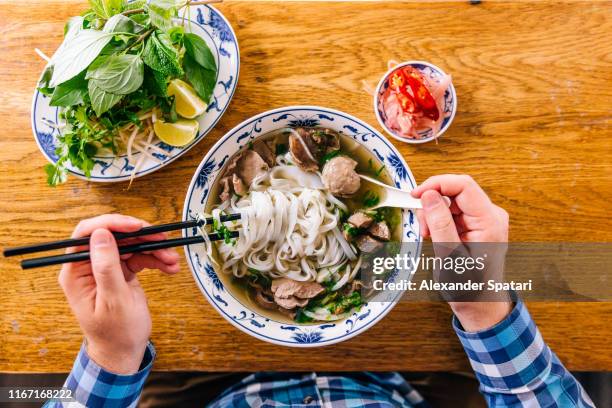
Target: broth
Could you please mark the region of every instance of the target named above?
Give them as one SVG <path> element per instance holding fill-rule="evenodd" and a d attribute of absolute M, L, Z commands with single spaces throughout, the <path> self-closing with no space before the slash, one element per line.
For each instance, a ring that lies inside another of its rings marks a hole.
<path fill-rule="evenodd" d="M 340 133 L 340 153 L 349 156 L 358 163 L 356 172 L 374 177 L 386 184 L 393 186 L 394 184 L 385 166 L 380 162 L 378 158 L 350 137 Z M 272 320 L 292 324 L 296 323 L 290 317 L 278 311 L 265 309 L 254 300 L 254 291 L 243 280 L 236 278 L 230 273 L 226 273 L 215 267 L 216 272 L 223 284 L 237 300 L 248 309 L 253 311 Z M 368 183 L 361 183 L 360 189 L 353 197 L 340 199 L 349 209 L 349 214 L 364 207 L 363 201 L 366 194 L 375 195 L 382 198 L 384 191 L 381 187 Z M 385 217 L 389 222 L 391 234 L 391 241 L 400 241 L 402 232 L 401 217 L 401 210 L 397 208 L 387 208 Z M 222 178 L 218 176 L 210 192 L 212 199 L 207 200 L 206 213 L 210 214 L 221 202 L 219 195 L 221 189 L 219 180 Z M 288 132 L 280 130 L 271 132 L 260 137 L 256 140 L 264 140 L 275 139 L 278 143 L 288 145 Z M 220 263 L 217 247 L 212 245 L 213 257 Z M 321 324 L 320 320 L 304 324 Z M 225 166 L 221 171 L 221 176 L 225 170 Z"/>

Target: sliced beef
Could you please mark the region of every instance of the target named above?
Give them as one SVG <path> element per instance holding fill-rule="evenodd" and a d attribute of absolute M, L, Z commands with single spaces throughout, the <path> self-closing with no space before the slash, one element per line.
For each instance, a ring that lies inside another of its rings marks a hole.
<path fill-rule="evenodd" d="M 253 150 L 245 150 L 243 153 L 241 158 L 237 161 L 236 165 L 235 174 L 243 181 L 246 186 L 250 186 L 253 180 L 258 176 L 268 171 L 269 167 L 259 154 Z"/>
<path fill-rule="evenodd" d="M 312 132 L 312 139 L 316 142 L 318 146 L 325 146 L 324 151 L 319 151 L 319 154 L 325 154 L 330 153 L 336 151 L 340 149 L 340 140 L 339 133 L 333 130 L 326 128 L 322 129 L 314 129 Z"/>
<path fill-rule="evenodd" d="M 239 153 L 230 160 L 225 170 L 223 177 L 220 181 L 222 190 L 220 196 L 221 201 L 225 201 L 231 198 L 232 193 L 242 196 L 246 194 L 252 182 L 256 177 L 269 170 L 269 166 L 259 153 L 254 150 L 248 149 Z M 262 144 L 265 148 L 269 148 L 263 142 Z M 274 158 L 267 157 L 274 162 Z M 264 147 L 260 149 L 264 152 Z"/>
<path fill-rule="evenodd" d="M 243 181 L 234 173 L 232 176 L 232 186 L 234 191 L 237 195 L 241 196 L 245 195 L 248 191 L 248 189 L 245 185 Z"/>
<path fill-rule="evenodd" d="M 327 154 L 340 149 L 339 134 L 331 129 L 309 128 L 298 127 L 289 137 L 289 149 L 297 166 L 306 171 L 317 171 L 319 168 L 319 161 Z"/>
<path fill-rule="evenodd" d="M 267 141 L 265 142 L 260 140 L 253 144 L 253 149 L 266 163 L 270 167 L 274 167 L 276 158 L 273 150 L 271 149 L 270 145 Z"/>
<path fill-rule="evenodd" d="M 388 225 L 385 221 L 381 221 L 373 224 L 368 228 L 368 233 L 375 238 L 384 241 L 389 241 L 391 235 L 390 230 Z"/>
<path fill-rule="evenodd" d="M 220 179 L 221 187 L 222 190 L 220 196 L 221 201 L 225 201 L 230 199 L 232 191 L 231 187 L 230 186 L 230 177 L 227 176 Z"/>
<path fill-rule="evenodd" d="M 289 137 L 289 149 L 296 165 L 303 170 L 312 172 L 317 171 L 319 167 L 318 162 L 313 155 L 305 141 L 305 137 L 292 133 Z M 299 134 L 300 132 L 296 129 Z"/>
<path fill-rule="evenodd" d="M 257 304 L 258 304 L 265 309 L 269 310 L 273 310 L 277 309 L 277 307 L 276 303 L 265 294 L 262 290 L 263 289 L 256 289 L 255 300 Z"/>
<path fill-rule="evenodd" d="M 365 253 L 371 253 L 376 252 L 382 248 L 383 244 L 382 242 L 377 240 L 369 235 L 365 234 L 359 236 L 355 239 L 355 243 L 360 250 Z"/>
<path fill-rule="evenodd" d="M 316 282 L 305 282 L 297 281 L 287 278 L 281 278 L 272 280 L 271 289 L 276 298 L 287 298 L 294 296 L 303 299 L 310 299 L 320 294 L 325 290 L 323 286 Z"/>
<path fill-rule="evenodd" d="M 357 165 L 357 161 L 345 156 L 337 156 L 328 161 L 325 165 L 322 172 L 322 181 L 325 186 L 334 196 L 345 197 L 349 197 L 355 194 L 360 189 L 360 178 L 355 169 Z"/>
<path fill-rule="evenodd" d="M 352 225 L 357 228 L 368 228 L 374 222 L 374 218 L 367 214 L 361 211 L 357 211 L 348 218 L 348 222 Z"/>
<path fill-rule="evenodd" d="M 293 309 L 296 307 L 302 307 L 306 306 L 310 299 L 304 299 L 298 298 L 294 296 L 290 296 L 286 298 L 282 298 L 274 295 L 274 300 L 281 308 L 286 309 Z"/>

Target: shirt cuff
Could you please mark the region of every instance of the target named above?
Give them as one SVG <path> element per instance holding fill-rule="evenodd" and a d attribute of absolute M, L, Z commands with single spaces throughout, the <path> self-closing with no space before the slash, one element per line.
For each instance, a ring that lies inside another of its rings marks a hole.
<path fill-rule="evenodd" d="M 156 353 L 153 344 L 149 341 L 138 373 L 127 375 L 115 374 L 104 369 L 91 359 L 87 353 L 85 343 L 83 343 L 71 372 L 64 385 L 73 391 L 73 396 L 77 402 L 87 407 L 135 407 L 140 396 L 145 381 L 151 370 Z"/>
<path fill-rule="evenodd" d="M 503 320 L 491 328 L 477 332 L 466 332 L 461 325 L 456 316 L 453 317 L 453 326 L 469 358 L 471 364 L 482 386 L 491 389 L 502 391 L 516 390 L 526 387 L 531 387 L 547 374 L 551 366 L 552 353 L 543 340 L 541 335 L 523 302 L 519 299 L 510 314 Z"/>

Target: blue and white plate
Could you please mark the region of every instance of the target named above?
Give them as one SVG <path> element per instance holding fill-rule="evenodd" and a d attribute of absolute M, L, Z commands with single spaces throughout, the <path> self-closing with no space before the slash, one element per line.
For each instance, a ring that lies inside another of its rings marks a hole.
<path fill-rule="evenodd" d="M 319 126 L 333 129 L 351 137 L 367 149 L 385 165 L 396 186 L 410 191 L 416 184 L 414 178 L 398 150 L 383 136 L 371 126 L 354 117 L 340 111 L 314 106 L 292 106 L 261 113 L 238 125 L 219 140 L 203 159 L 190 183 L 184 206 L 183 220 L 192 220 L 217 198 L 210 195 L 211 189 L 220 175 L 229 158 L 255 139 L 267 133 L 281 128 L 303 126 Z M 326 323 L 303 325 L 276 321 L 260 314 L 246 306 L 232 293 L 232 289 L 225 286 L 207 256 L 203 245 L 185 246 L 187 260 L 196 282 L 211 305 L 232 324 L 246 333 L 262 340 L 286 346 L 313 347 L 331 344 L 349 339 L 371 327 L 388 313 L 398 300 L 396 295 L 391 301 L 379 302 L 370 302 L 344 320 Z M 403 210 L 402 215 L 402 235 L 405 248 L 413 254 L 420 254 L 421 241 L 418 222 L 413 211 Z M 197 235 L 196 229 L 183 232 L 185 237 Z M 413 270 L 408 276 L 412 278 Z"/>
<path fill-rule="evenodd" d="M 436 83 L 445 73 L 442 69 L 433 64 L 423 61 L 407 61 L 396 65 L 389 69 L 382 77 L 376 89 L 374 96 L 374 109 L 377 119 L 382 127 L 390 136 L 399 141 L 411 144 L 419 144 L 428 142 L 435 139 L 431 129 L 416 130 L 421 139 L 412 139 L 400 136 L 394 131 L 386 126 L 385 121 L 386 117 L 385 113 L 381 110 L 379 100 L 387 89 L 389 85 L 390 75 L 399 68 L 406 66 L 411 66 L 421 72 L 427 78 Z M 452 82 L 444 94 L 444 118 L 437 136 L 439 138 L 449 127 L 455 116 L 457 108 L 457 97 L 455 89 Z"/>
<path fill-rule="evenodd" d="M 190 14 L 176 21 L 184 21 L 185 30 L 195 33 L 204 39 L 215 57 L 218 68 L 217 84 L 206 112 L 198 118 L 200 129 L 196 138 L 188 145 L 181 147 L 172 147 L 160 141 L 156 144 L 168 154 L 153 153 L 161 162 L 147 158 L 135 177 L 146 175 L 163 167 L 175 160 L 204 138 L 220 119 L 230 103 L 238 82 L 240 59 L 237 38 L 227 19 L 217 10 L 210 6 L 191 6 Z M 55 163 L 58 159 L 55 151 L 57 142 L 58 130 L 53 126 L 59 123 L 59 108 L 49 106 L 50 99 L 36 90 L 33 98 L 32 113 L 32 125 L 35 139 L 41 151 L 50 162 Z M 133 168 L 129 163 L 126 155 L 102 155 L 96 157 L 90 180 L 100 182 L 116 182 L 129 180 Z M 68 171 L 77 177 L 86 178 L 82 170 L 73 167 L 68 164 Z"/>

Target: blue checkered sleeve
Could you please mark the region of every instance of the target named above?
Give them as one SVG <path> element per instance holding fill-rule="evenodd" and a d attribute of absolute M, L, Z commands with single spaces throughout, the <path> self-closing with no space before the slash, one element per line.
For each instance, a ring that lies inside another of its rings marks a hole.
<path fill-rule="evenodd" d="M 136 407 L 139 398 L 145 381 L 151 370 L 155 356 L 155 350 L 151 342 L 149 343 L 139 370 L 136 374 L 128 375 L 121 375 L 112 373 L 102 368 L 89 357 L 86 350 L 85 344 L 82 345 L 72 370 L 63 386 L 71 390 L 75 401 L 71 402 L 48 401 L 43 407 L 48 408 L 78 408 L 82 407 L 93 408 L 103 407 L 108 408 L 115 408 Z"/>
<path fill-rule="evenodd" d="M 455 316 L 453 323 L 454 328 L 468 356 L 472 366 L 480 383 L 480 389 L 490 407 L 594 407 L 593 403 L 582 387 L 546 344 L 523 302 L 519 300 L 510 315 L 492 328 L 479 332 L 465 332 Z"/>

